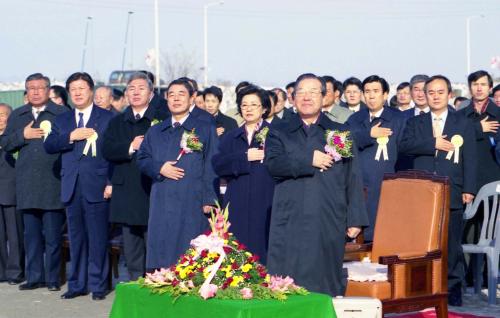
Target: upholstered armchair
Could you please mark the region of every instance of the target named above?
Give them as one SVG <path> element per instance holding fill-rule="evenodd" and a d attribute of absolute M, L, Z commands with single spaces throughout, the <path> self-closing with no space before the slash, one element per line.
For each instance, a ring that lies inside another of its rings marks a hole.
<path fill-rule="evenodd" d="M 387 281 L 360 281 L 348 280 L 346 296 L 361 296 L 377 298 L 382 301 L 384 313 L 395 313 L 420 310 L 431 307 L 435 307 L 437 317 L 447 317 L 447 250 L 449 207 L 449 187 L 447 178 L 419 171 L 407 171 L 394 174 L 387 174 L 383 181 L 375 228 L 373 244 L 369 245 L 351 243 L 347 248 L 347 255 L 352 259 L 356 257 L 368 256 L 371 262 L 387 266 Z"/>

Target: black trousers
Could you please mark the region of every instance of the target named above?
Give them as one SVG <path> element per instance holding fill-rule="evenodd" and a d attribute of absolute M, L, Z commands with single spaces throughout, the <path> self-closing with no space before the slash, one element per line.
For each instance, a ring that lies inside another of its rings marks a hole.
<path fill-rule="evenodd" d="M 145 271 L 147 238 L 147 226 L 142 226 L 128 225 L 124 224 L 122 228 L 123 237 L 124 243 L 123 241 L 124 255 L 126 260 L 127 268 L 129 274 L 130 280 L 136 280 L 144 275 Z"/>
<path fill-rule="evenodd" d="M 463 217 L 463 209 L 450 209 L 448 240 L 448 290 L 450 291 L 456 288 L 461 288 L 461 284 L 465 274 L 463 251 L 462 246 L 462 236 L 464 224 Z"/>
<path fill-rule="evenodd" d="M 24 229 L 22 212 L 17 210 L 15 206 L 10 206 L 0 205 L 0 280 L 11 279 L 22 279 L 24 276 L 24 248 L 23 235 Z"/>

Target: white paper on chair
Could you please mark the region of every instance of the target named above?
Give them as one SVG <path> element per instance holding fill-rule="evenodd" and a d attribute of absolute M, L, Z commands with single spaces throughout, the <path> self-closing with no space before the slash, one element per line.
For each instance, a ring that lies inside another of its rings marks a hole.
<path fill-rule="evenodd" d="M 348 280 L 364 282 L 365 281 L 387 281 L 387 265 L 383 265 L 375 263 L 367 262 L 347 262 L 343 264 L 343 267 L 347 269 L 348 273 Z"/>

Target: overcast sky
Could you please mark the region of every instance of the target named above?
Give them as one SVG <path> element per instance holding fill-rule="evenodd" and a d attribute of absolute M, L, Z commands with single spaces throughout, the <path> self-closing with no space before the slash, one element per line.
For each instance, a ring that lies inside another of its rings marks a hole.
<path fill-rule="evenodd" d="M 472 70 L 485 69 L 500 77 L 500 71 L 489 68 L 492 56 L 500 56 L 500 0 L 353 0 L 349 1 L 331 0 L 284 1 L 258 0 L 226 0 L 223 5 L 209 7 L 209 77 L 211 81 L 228 80 L 234 83 L 244 79 L 263 85 L 284 85 L 304 72 L 314 72 L 323 75 L 332 75 L 341 80 L 349 76 L 365 77 L 372 74 L 379 74 L 393 83 L 408 80 L 414 73 L 441 74 L 449 76 L 452 81 L 464 82 L 467 70 L 466 47 L 466 17 L 484 14 L 471 20 L 471 58 Z M 0 0 L 0 81 L 21 81 L 32 72 L 42 72 L 54 79 L 65 80 L 68 75 L 81 69 L 82 53 L 87 17 L 92 16 L 89 31 L 85 68 L 94 78 L 107 81 L 110 71 L 121 68 L 128 11 L 132 11 L 126 58 L 126 69 L 147 69 L 145 57 L 149 48 L 154 48 L 153 0 Z M 203 5 L 212 0 L 160 0 L 160 50 L 173 56 L 181 54 L 189 56 L 199 74 L 198 80 L 202 82 L 203 48 Z"/>

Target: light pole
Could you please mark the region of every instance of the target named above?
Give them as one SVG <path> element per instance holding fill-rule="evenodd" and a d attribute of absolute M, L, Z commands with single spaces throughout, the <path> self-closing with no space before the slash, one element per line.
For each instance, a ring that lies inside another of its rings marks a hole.
<path fill-rule="evenodd" d="M 158 0 L 154 0 L 154 16 L 155 48 L 155 77 L 156 83 L 152 83 L 157 85 L 158 94 L 160 94 L 160 66 L 159 55 L 160 51 L 159 46 L 159 13 Z"/>
<path fill-rule="evenodd" d="M 471 56 L 470 37 L 470 23 L 473 18 L 483 18 L 484 16 L 485 15 L 482 14 L 478 15 L 468 16 L 466 19 L 466 35 L 467 63 L 467 77 L 471 72 Z"/>
<path fill-rule="evenodd" d="M 82 56 L 81 69 L 82 73 L 84 70 L 86 53 L 87 45 L 88 33 L 89 25 L 92 19 L 92 17 L 90 16 L 88 16 L 86 22 L 85 34 L 84 39 L 83 49 Z"/>
<path fill-rule="evenodd" d="M 127 17 L 126 30 L 125 35 L 123 52 L 122 59 L 122 65 L 121 69 L 123 72 L 125 65 L 125 61 L 127 46 L 128 33 L 130 20 L 131 15 L 135 12 L 129 11 Z"/>
<path fill-rule="evenodd" d="M 211 6 L 219 5 L 223 5 L 225 1 L 217 1 L 219 2 L 215 2 L 209 3 L 204 5 L 204 86 L 207 87 L 208 85 L 208 8 Z"/>

